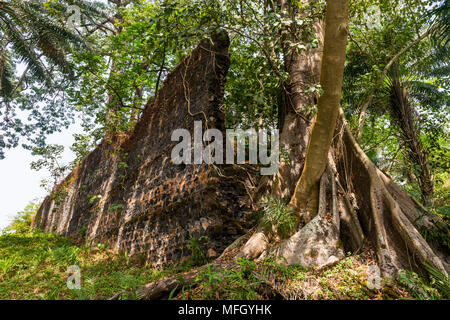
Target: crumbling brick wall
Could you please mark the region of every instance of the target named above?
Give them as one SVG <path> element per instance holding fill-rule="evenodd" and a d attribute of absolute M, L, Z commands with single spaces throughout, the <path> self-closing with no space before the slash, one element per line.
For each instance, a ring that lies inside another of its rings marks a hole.
<path fill-rule="evenodd" d="M 209 239 L 208 246 L 218 253 L 245 231 L 245 213 L 249 211 L 249 199 L 242 179 L 243 175 L 236 166 L 176 165 L 170 160 L 171 151 L 176 142 L 171 142 L 171 133 L 178 128 L 185 128 L 193 132 L 194 122 L 200 120 L 210 128 L 224 129 L 224 114 L 221 110 L 223 98 L 225 78 L 229 65 L 228 49 L 229 41 L 225 33 L 220 33 L 212 36 L 213 42 L 205 40 L 168 75 L 156 98 L 148 102 L 139 121 L 131 134 L 117 134 L 107 138 L 94 150 L 73 171 L 43 202 L 34 219 L 33 225 L 47 232 L 56 232 L 82 241 L 107 243 L 111 247 L 131 254 L 144 254 L 153 265 L 162 265 L 179 260 L 191 253 L 185 246 L 190 236 L 208 235 Z"/>

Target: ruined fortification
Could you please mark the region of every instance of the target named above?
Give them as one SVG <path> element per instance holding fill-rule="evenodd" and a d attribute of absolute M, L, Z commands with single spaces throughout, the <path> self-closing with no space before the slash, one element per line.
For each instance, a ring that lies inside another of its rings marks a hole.
<path fill-rule="evenodd" d="M 105 138 L 44 201 L 34 219 L 33 226 L 48 232 L 55 232 L 87 243 L 104 243 L 115 249 L 126 252 L 130 255 L 144 255 L 147 261 L 155 265 L 162 265 L 179 260 L 191 253 L 186 244 L 190 237 L 209 236 L 210 255 L 218 254 L 235 239 L 246 231 L 245 215 L 249 210 L 250 203 L 242 169 L 236 166 L 174 165 L 170 159 L 172 147 L 178 143 L 171 141 L 171 133 L 179 127 L 193 131 L 195 121 L 202 120 L 203 126 L 224 130 L 224 114 L 221 110 L 226 75 L 229 64 L 228 47 L 229 41 L 225 33 L 212 36 L 213 42 L 205 40 L 168 75 L 156 98 L 149 101 L 133 132 L 129 134 L 118 134 Z"/>

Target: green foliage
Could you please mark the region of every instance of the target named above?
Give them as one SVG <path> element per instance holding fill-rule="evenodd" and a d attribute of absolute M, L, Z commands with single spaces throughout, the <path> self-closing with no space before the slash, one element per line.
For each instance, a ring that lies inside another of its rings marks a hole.
<path fill-rule="evenodd" d="M 192 265 L 202 265 L 208 262 L 206 252 L 202 243 L 203 242 L 208 240 L 208 236 L 201 236 L 198 238 L 191 235 L 186 246 L 192 251 L 192 253 L 189 259 L 189 263 Z"/>
<path fill-rule="evenodd" d="M 77 133 L 73 134 L 74 140 L 75 140 L 70 149 L 75 153 L 75 159 L 73 162 L 73 166 L 81 164 L 81 162 L 87 155 L 96 145 L 96 141 L 100 139 L 104 133 L 102 129 L 96 128 L 98 129 L 89 130 L 89 134 L 83 134 Z"/>
<path fill-rule="evenodd" d="M 109 14 L 114 18 L 99 27 L 99 32 L 95 32 L 92 37 L 96 45 L 88 52 L 79 52 L 74 55 L 78 87 L 67 91 L 72 103 L 78 107 L 82 114 L 84 133 L 74 147 L 84 153 L 106 132 L 126 132 L 132 130 L 148 98 L 156 94 L 169 70 L 173 68 L 180 60 L 201 38 L 213 30 L 205 26 L 200 27 L 201 21 L 207 21 L 199 7 L 202 2 L 172 1 L 133 1 L 125 6 L 120 2 L 109 7 Z"/>
<path fill-rule="evenodd" d="M 78 257 L 81 249 L 77 247 L 69 245 L 62 245 L 62 246 L 54 248 L 48 248 L 49 254 L 51 258 L 55 260 L 58 265 L 64 266 L 76 264 L 78 261 Z"/>
<path fill-rule="evenodd" d="M 426 16 L 431 18 L 431 24 L 436 27 L 433 33 L 433 40 L 435 45 L 439 47 L 448 49 L 448 45 L 450 40 L 450 5 L 448 1 L 441 1 L 439 5 L 435 6 Z"/>
<path fill-rule="evenodd" d="M 23 210 L 18 212 L 11 222 L 2 232 L 9 233 L 18 233 L 20 234 L 30 232 L 31 228 L 31 222 L 33 217 L 36 213 L 40 205 L 39 203 L 30 202 Z"/>
<path fill-rule="evenodd" d="M 109 212 L 118 213 L 120 213 L 123 209 L 123 205 L 121 204 L 112 204 L 109 209 Z"/>
<path fill-rule="evenodd" d="M 223 268 L 208 264 L 199 274 L 195 280 L 194 287 L 184 286 L 181 291 L 180 299 L 239 299 L 249 300 L 256 299 L 270 299 L 277 298 L 276 291 L 286 297 L 305 299 L 369 299 L 398 298 L 403 295 L 402 291 L 393 284 L 385 284 L 388 294 L 383 290 L 372 290 L 367 287 L 367 265 L 361 262 L 359 257 L 347 257 L 334 266 L 318 271 L 313 268 L 306 268 L 299 265 L 287 266 L 282 263 L 283 258 L 270 256 L 258 262 L 251 261 L 241 258 L 237 260 L 236 265 L 229 268 Z M 265 291 L 266 287 L 277 288 L 275 292 Z"/>
<path fill-rule="evenodd" d="M 196 299 L 220 299 L 243 300 L 253 300 L 258 299 L 259 296 L 256 290 L 260 283 L 248 267 L 251 262 L 241 259 L 237 262 L 242 266 L 247 267 L 247 269 L 232 269 L 230 270 L 226 269 L 214 270 L 212 266 L 208 264 L 206 269 L 201 272 L 195 280 L 195 282 L 202 286 L 200 296 L 197 296 Z"/>
<path fill-rule="evenodd" d="M 86 226 L 82 226 L 79 230 L 78 233 L 80 237 L 84 237 L 85 236 L 87 231 L 87 227 Z"/>
<path fill-rule="evenodd" d="M 291 160 L 289 156 L 289 152 L 288 151 L 283 149 L 283 150 L 280 151 L 280 156 L 287 165 L 290 165 L 291 164 Z"/>
<path fill-rule="evenodd" d="M 69 125 L 73 117 L 73 110 L 67 98 L 66 91 L 74 82 L 74 66 L 69 53 L 83 51 L 88 47 L 87 42 L 76 30 L 71 30 L 66 26 L 67 10 L 68 6 L 74 3 L 80 7 L 82 12 L 86 17 L 100 14 L 92 8 L 96 5 L 83 0 L 53 1 L 31 0 L 13 0 L 0 3 L 0 104 L 5 107 L 0 112 L 3 119 L 0 123 L 0 159 L 4 157 L 4 149 L 18 146 L 20 139 L 24 140 L 22 145 L 29 149 L 33 147 L 43 147 L 47 136 Z M 24 70 L 19 65 L 25 66 Z"/>
<path fill-rule="evenodd" d="M 293 210 L 289 208 L 282 200 L 270 197 L 262 203 L 262 215 L 261 222 L 263 226 L 268 232 L 272 232 L 284 238 L 288 236 L 291 231 L 295 226 L 296 218 Z"/>
<path fill-rule="evenodd" d="M 8 233 L 0 236 L 0 299 L 34 299 L 65 299 L 106 299 L 120 291 L 126 292 L 120 299 L 136 299 L 135 290 L 137 286 L 142 285 L 169 275 L 177 270 L 159 270 L 147 266 L 137 265 L 130 259 L 125 256 L 112 251 L 99 244 L 99 250 L 94 251 L 89 247 L 77 247 L 71 240 L 54 234 L 36 231 L 27 233 Z M 71 290 L 67 288 L 67 268 L 74 264 L 79 265 L 81 272 L 81 290 Z"/>
<path fill-rule="evenodd" d="M 259 119 L 263 120 L 263 125 L 267 127 L 276 124 L 277 118 L 277 110 L 278 98 L 280 87 L 279 80 L 272 73 L 266 72 L 270 69 L 266 58 L 255 43 L 249 42 L 243 47 L 241 37 L 235 37 L 231 44 L 231 69 L 227 78 L 225 102 L 228 127 L 235 127 L 240 125 L 245 128 L 259 125 Z"/>
<path fill-rule="evenodd" d="M 127 169 L 128 168 L 128 164 L 125 162 L 119 162 L 118 167 L 119 170 L 123 169 Z"/>
<path fill-rule="evenodd" d="M 49 144 L 42 147 L 36 147 L 32 149 L 32 155 L 38 157 L 38 160 L 30 162 L 30 166 L 32 170 L 41 171 L 39 170 L 46 169 L 50 173 L 51 181 L 43 180 L 41 182 L 41 186 L 50 192 L 55 185 L 65 176 L 72 167 L 71 165 L 65 165 L 61 163 L 62 155 L 64 151 L 64 146 L 55 144 Z"/>
<path fill-rule="evenodd" d="M 447 300 L 450 299 L 450 279 L 448 275 L 446 275 L 434 267 L 428 264 L 425 264 L 425 267 L 429 273 L 431 279 L 431 283 L 439 292 L 441 294 L 442 298 Z"/>
<path fill-rule="evenodd" d="M 126 292 L 120 299 L 136 299 L 136 288 L 141 285 L 188 270 L 188 266 L 175 265 L 163 270 L 155 269 L 145 265 L 137 264 L 127 256 L 113 252 L 101 244 L 97 244 L 95 251 L 86 246 L 78 247 L 67 238 L 53 234 L 37 231 L 28 233 L 8 233 L 0 236 L 0 299 L 105 299 L 120 291 Z M 380 292 L 372 292 L 367 289 L 365 271 L 367 266 L 358 261 L 358 257 L 350 257 L 346 258 L 333 267 L 320 271 L 299 266 L 286 266 L 280 263 L 280 258 L 268 257 L 257 263 L 240 257 L 234 267 L 225 269 L 209 265 L 198 275 L 194 282 L 195 288 L 183 286 L 179 297 L 187 299 L 249 299 L 274 298 L 262 293 L 265 286 L 274 284 L 275 278 L 281 291 L 294 297 L 303 294 L 304 284 L 313 284 L 313 290 L 303 298 L 314 299 L 364 299 L 379 298 Z M 431 276 L 433 285 L 425 288 L 425 295 L 417 286 L 413 297 L 420 299 L 434 299 L 443 298 L 440 292 L 446 288 L 448 293 L 448 279 L 438 273 Z M 73 264 L 80 266 L 82 283 L 80 291 L 67 289 L 67 267 Z M 403 279 L 411 282 L 414 287 L 419 281 L 414 274 Z"/>
<path fill-rule="evenodd" d="M 19 57 L 20 61 L 25 63 L 31 74 L 43 81 L 49 83 L 51 80 L 46 70 L 44 62 L 40 59 L 40 53 L 50 62 L 56 65 L 65 73 L 71 74 L 72 70 L 65 57 L 63 47 L 69 44 L 74 45 L 79 47 L 85 45 L 83 39 L 60 23 L 56 22 L 51 16 L 63 8 L 53 8 L 53 12 L 37 0 L 30 0 L 22 1 L 12 0 L 0 4 L 0 28 L 3 38 L 12 44 L 8 49 L 1 51 L 0 63 L 12 63 L 11 59 L 4 59 L 3 55 L 11 50 Z M 1 91 L 3 98 L 8 98 L 13 94 L 12 90 L 4 90 L 7 88 L 13 89 L 11 74 L 3 75 L 2 82 L 7 84 Z M 2 42 L 2 47 L 6 47 L 6 43 Z"/>
<path fill-rule="evenodd" d="M 16 266 L 18 259 L 15 257 L 7 257 L 0 259 L 0 270 L 1 270 L 3 274 L 7 274 L 12 268 Z"/>
<path fill-rule="evenodd" d="M 98 243 L 97 246 L 97 248 L 101 251 L 106 249 L 106 245 L 102 243 Z"/>
<path fill-rule="evenodd" d="M 101 199 L 102 196 L 100 195 L 94 195 L 90 197 L 88 203 L 88 204 L 92 206 L 96 201 Z"/>
<path fill-rule="evenodd" d="M 421 234 L 427 242 L 436 246 L 444 248 L 447 254 L 450 254 L 450 240 L 449 236 L 450 228 L 448 221 L 439 221 L 431 228 L 420 228 L 419 230 Z"/>
<path fill-rule="evenodd" d="M 420 199 L 421 190 L 418 178 L 422 169 L 414 159 L 408 147 L 410 139 L 402 132 L 400 123 L 391 100 L 392 86 L 391 78 L 395 75 L 408 93 L 408 99 L 412 107 L 412 114 L 413 123 L 417 128 L 419 138 L 417 142 L 427 155 L 427 166 L 431 169 L 436 185 L 442 184 L 441 178 L 448 172 L 450 150 L 448 144 L 449 105 L 448 49 L 437 48 L 429 36 L 425 38 L 407 51 L 391 66 L 381 88 L 376 91 L 371 104 L 368 109 L 361 143 L 362 147 L 379 168 L 384 170 L 416 198 Z M 342 104 L 350 124 L 356 129 L 362 106 L 380 78 L 382 71 L 390 60 L 404 48 L 410 44 L 433 25 L 445 28 L 445 18 L 448 5 L 443 2 L 430 4 L 427 0 L 409 0 L 402 3 L 382 0 L 354 1 L 351 6 L 350 36 L 347 48 L 347 61 L 344 75 Z M 436 210 L 439 210 L 439 203 L 446 198 L 438 197 Z M 402 10 L 403 4 L 408 10 Z"/>
<path fill-rule="evenodd" d="M 399 282 L 406 287 L 408 291 L 415 299 L 426 300 L 446 300 L 450 299 L 450 281 L 448 277 L 431 265 L 425 264 L 425 268 L 429 274 L 429 279 L 426 279 L 414 272 L 406 270 L 402 270 L 399 275 Z"/>

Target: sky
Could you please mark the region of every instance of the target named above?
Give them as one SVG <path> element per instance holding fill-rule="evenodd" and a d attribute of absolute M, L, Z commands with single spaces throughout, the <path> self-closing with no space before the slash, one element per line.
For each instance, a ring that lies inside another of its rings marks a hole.
<path fill-rule="evenodd" d="M 30 163 L 39 159 L 31 155 L 31 151 L 19 147 L 5 151 L 5 159 L 0 160 L 0 231 L 9 224 L 12 218 L 17 212 L 22 210 L 31 201 L 40 202 L 47 195 L 47 191 L 41 187 L 41 180 L 45 179 L 49 177 L 48 171 L 35 171 L 30 168 Z M 70 146 L 74 143 L 73 133 L 82 132 L 80 122 L 76 122 L 67 129 L 63 129 L 62 132 L 56 133 L 47 138 L 47 142 L 53 144 L 59 144 L 65 147 L 61 163 L 68 163 L 75 159 L 75 154 L 70 150 Z M 25 68 L 25 64 L 18 64 L 16 72 L 20 75 Z M 108 0 L 96 0 L 105 4 Z"/>
<path fill-rule="evenodd" d="M 7 226 L 15 214 L 23 209 L 31 201 L 41 201 L 47 194 L 46 190 L 40 187 L 41 180 L 49 177 L 48 171 L 44 170 L 40 171 L 35 171 L 30 168 L 30 163 L 37 160 L 37 157 L 32 156 L 30 151 L 26 150 L 19 146 L 19 147 L 5 151 L 5 159 L 0 160 L 0 230 Z M 70 147 L 74 141 L 73 133 L 77 132 L 81 132 L 81 126 L 77 122 L 69 128 L 49 136 L 48 143 L 60 144 L 65 146 L 62 162 L 67 163 L 73 160 L 75 156 Z"/>

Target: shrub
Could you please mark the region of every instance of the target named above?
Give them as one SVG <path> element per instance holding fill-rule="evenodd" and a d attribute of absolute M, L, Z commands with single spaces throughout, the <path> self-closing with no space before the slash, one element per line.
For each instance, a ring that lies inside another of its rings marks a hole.
<path fill-rule="evenodd" d="M 31 229 L 31 222 L 33 217 L 37 211 L 39 207 L 38 203 L 31 202 L 21 211 L 19 211 L 13 219 L 9 226 L 4 229 L 4 232 L 9 233 L 28 233 Z"/>
<path fill-rule="evenodd" d="M 290 232 L 294 227 L 296 219 L 293 210 L 288 208 L 286 204 L 282 200 L 270 197 L 262 203 L 262 217 L 261 221 L 264 228 L 269 232 L 273 232 L 283 238 L 287 238 Z"/>
<path fill-rule="evenodd" d="M 207 258 L 205 250 L 201 247 L 201 241 L 204 240 L 208 240 L 208 237 L 204 236 L 197 238 L 191 235 L 189 240 L 188 241 L 187 247 L 192 250 L 192 254 L 190 258 L 190 262 L 194 265 L 202 265 L 207 263 Z"/>

